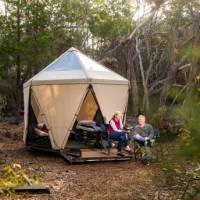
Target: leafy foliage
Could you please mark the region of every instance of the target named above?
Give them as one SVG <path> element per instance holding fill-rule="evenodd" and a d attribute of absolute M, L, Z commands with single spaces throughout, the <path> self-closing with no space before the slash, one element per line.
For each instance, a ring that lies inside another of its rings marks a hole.
<path fill-rule="evenodd" d="M 39 71 L 62 53 L 72 46 L 91 54 L 92 56 L 96 56 L 96 52 L 104 45 L 120 36 L 130 33 L 132 26 L 132 22 L 131 7 L 127 0 L 105 0 L 101 1 L 97 0 L 56 0 L 38 1 L 12 0 L 4 1 L 5 7 L 5 12 L 0 14 L 0 81 L 4 81 L 7 85 L 12 86 L 14 95 L 12 96 L 6 92 L 3 83 L 0 89 L 0 93 L 4 93 L 8 102 L 7 107 L 10 103 L 8 99 L 12 98 L 14 103 L 17 104 L 17 110 L 19 110 L 22 104 L 22 87 L 23 83 Z"/>
<path fill-rule="evenodd" d="M 176 140 L 172 141 L 173 147 L 168 155 L 164 157 L 165 161 L 161 165 L 165 174 L 166 181 L 169 187 L 175 187 L 179 189 L 180 195 L 180 199 L 198 199 L 200 196 L 200 166 L 199 162 L 200 158 L 199 146 L 200 142 L 200 132 L 199 134 L 200 126 L 199 121 L 200 105 L 199 78 L 199 74 L 195 80 L 195 84 L 194 89 L 188 92 L 187 96 L 184 101 L 183 105 L 181 107 L 174 109 L 176 110 L 170 114 L 175 115 L 180 118 L 183 122 L 183 126 L 179 131 L 179 136 Z"/>
<path fill-rule="evenodd" d="M 181 108 L 177 110 L 178 115 L 184 120 L 184 127 L 180 130 L 181 136 L 180 134 L 181 142 L 181 146 L 179 152 L 178 151 L 179 156 L 182 156 L 187 158 L 188 159 L 192 159 L 199 160 L 200 158 L 199 143 L 200 145 L 200 132 L 199 134 L 200 126 L 199 120 L 200 106 L 200 99 L 199 84 L 197 84 L 195 90 L 193 91 L 191 97 L 189 94 Z M 199 75 L 198 77 L 197 75 L 197 81 L 198 79 Z"/>
<path fill-rule="evenodd" d="M 12 164 L 14 165 L 9 165 L 4 167 L 3 172 L 3 178 L 0 179 L 0 193 L 2 194 L 6 194 L 10 195 L 14 193 L 15 193 L 15 188 L 21 186 L 25 185 L 25 184 L 29 185 L 36 184 L 40 184 L 40 182 L 41 182 L 39 177 L 34 175 L 35 176 L 29 176 L 27 170 L 23 169 L 20 164 Z"/>
<path fill-rule="evenodd" d="M 127 0 L 113 1 L 115 0 L 108 0 L 110 1 L 105 1 L 105 4 L 103 4 L 98 8 L 96 13 L 89 19 L 89 24 L 90 30 L 93 34 L 99 38 L 103 38 L 105 40 L 111 41 L 118 37 L 123 36 L 129 33 L 130 34 L 133 29 L 134 25 L 132 20 L 133 16 L 130 9 L 128 8 L 129 4 Z"/>

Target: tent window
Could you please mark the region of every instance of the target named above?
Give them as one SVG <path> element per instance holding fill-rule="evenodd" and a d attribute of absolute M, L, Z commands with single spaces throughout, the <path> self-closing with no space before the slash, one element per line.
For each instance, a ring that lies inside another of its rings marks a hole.
<path fill-rule="evenodd" d="M 61 57 L 57 60 L 48 66 L 48 68 L 44 71 L 63 71 L 80 70 L 81 68 L 81 67 L 76 55 L 72 52 L 68 52 L 66 53 Z"/>
<path fill-rule="evenodd" d="M 77 119 L 78 121 L 87 120 L 94 120 L 94 118 L 98 109 L 98 106 L 93 95 L 91 90 L 89 90 L 82 105 L 79 113 Z"/>

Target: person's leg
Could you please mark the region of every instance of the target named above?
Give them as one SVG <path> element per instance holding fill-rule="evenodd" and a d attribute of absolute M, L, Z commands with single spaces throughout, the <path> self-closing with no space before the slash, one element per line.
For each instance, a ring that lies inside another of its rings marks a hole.
<path fill-rule="evenodd" d="M 129 151 L 127 152 L 132 153 L 132 151 L 130 147 L 129 146 L 129 138 L 127 133 L 126 132 L 122 132 L 122 136 L 123 146 L 124 150 Z"/>
<path fill-rule="evenodd" d="M 128 146 L 128 139 L 126 133 L 122 132 L 121 133 L 119 144 L 121 149 L 122 149 Z M 129 149 L 130 151 L 130 148 Z"/>
<path fill-rule="evenodd" d="M 124 146 L 125 148 L 128 144 L 128 139 L 129 141 L 128 134 L 126 132 L 122 132 L 122 138 L 124 142 Z"/>
<path fill-rule="evenodd" d="M 145 143 L 145 141 L 146 141 L 144 137 L 143 137 L 138 134 L 136 134 L 135 136 L 134 134 L 134 139 Z"/>
<path fill-rule="evenodd" d="M 123 145 L 123 138 L 121 132 L 114 132 L 114 131 L 111 133 L 109 133 L 109 139 L 116 141 L 118 141 L 118 147 L 117 145 L 118 152 L 121 152 Z"/>
<path fill-rule="evenodd" d="M 150 154 L 151 151 L 149 145 L 148 147 L 148 142 L 149 141 L 145 140 L 145 138 L 137 134 L 137 135 L 134 136 L 134 139 L 139 142 L 139 143 L 142 147 L 143 145 L 145 149 L 144 157 L 143 155 L 144 161 L 145 163 L 149 163 L 150 159 L 151 159 Z"/>

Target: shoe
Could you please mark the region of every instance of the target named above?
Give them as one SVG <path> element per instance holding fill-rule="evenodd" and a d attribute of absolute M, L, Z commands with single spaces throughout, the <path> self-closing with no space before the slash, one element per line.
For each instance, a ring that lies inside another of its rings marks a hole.
<path fill-rule="evenodd" d="M 115 143 L 111 142 L 111 148 L 114 148 L 116 146 Z"/>
<path fill-rule="evenodd" d="M 124 148 L 124 151 L 130 154 L 133 154 L 133 151 L 129 148 L 131 147 L 127 146 Z"/>
<path fill-rule="evenodd" d="M 128 150 L 124 149 L 125 152 L 132 155 L 133 153 L 133 151 L 132 150 Z"/>
<path fill-rule="evenodd" d="M 144 165 L 149 166 L 150 165 L 150 161 L 146 160 L 143 161 Z"/>
<path fill-rule="evenodd" d="M 128 145 L 123 149 L 126 151 L 131 151 L 130 147 Z"/>

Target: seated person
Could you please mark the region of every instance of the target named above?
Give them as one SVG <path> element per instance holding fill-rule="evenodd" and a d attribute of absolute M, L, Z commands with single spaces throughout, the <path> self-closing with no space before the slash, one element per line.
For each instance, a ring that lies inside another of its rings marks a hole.
<path fill-rule="evenodd" d="M 37 135 L 42 136 L 48 136 L 48 130 L 45 124 L 43 123 L 38 123 L 35 129 L 34 129 L 37 134 Z"/>
<path fill-rule="evenodd" d="M 108 134 L 109 139 L 117 141 L 119 141 L 118 144 L 117 148 L 118 150 L 118 155 L 123 156 L 125 155 L 122 152 L 123 148 L 125 148 L 125 150 L 131 152 L 130 147 L 128 145 L 128 138 L 127 134 L 123 131 L 123 126 L 121 118 L 121 112 L 117 111 L 113 116 L 109 123 L 108 130 L 107 128 Z"/>
<path fill-rule="evenodd" d="M 138 123 L 135 127 L 134 129 L 134 133 L 133 137 L 140 145 L 144 146 L 146 151 L 144 157 L 144 161 L 148 164 L 150 160 L 149 154 L 150 150 L 148 143 L 154 136 L 154 132 L 153 127 L 149 124 L 145 122 L 146 120 L 145 116 L 143 115 L 139 115 L 138 118 Z"/>

